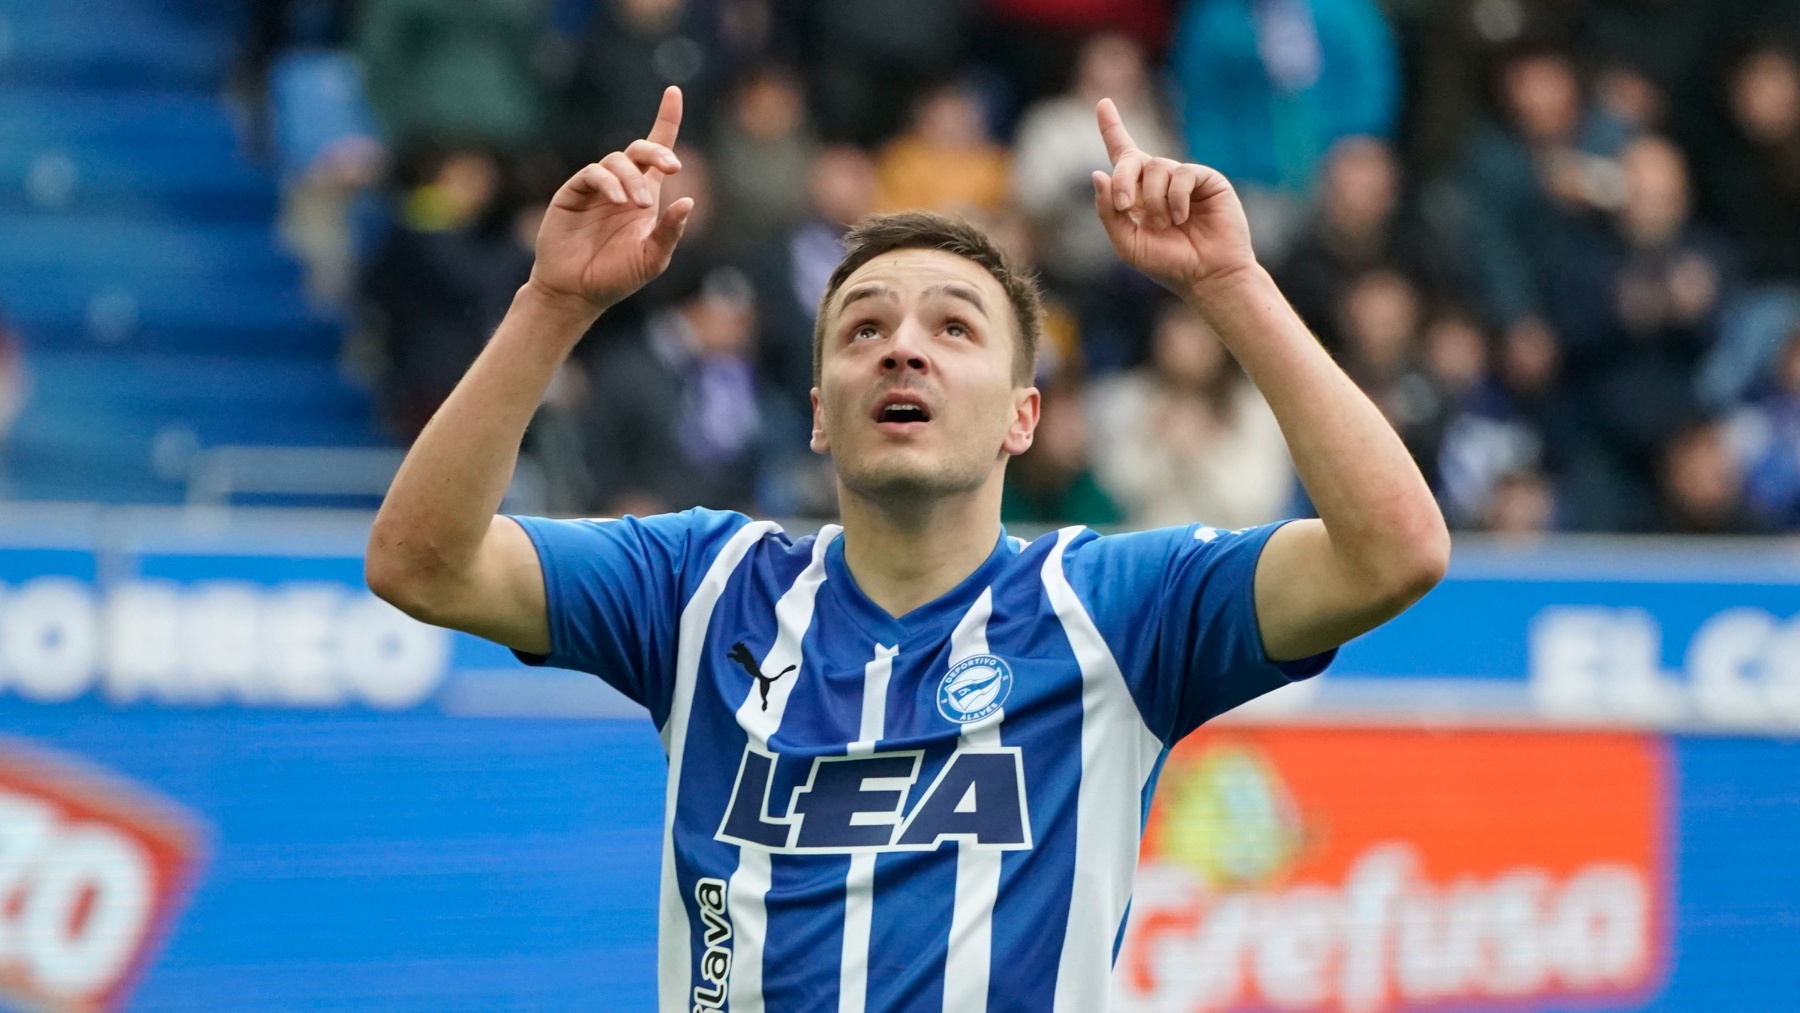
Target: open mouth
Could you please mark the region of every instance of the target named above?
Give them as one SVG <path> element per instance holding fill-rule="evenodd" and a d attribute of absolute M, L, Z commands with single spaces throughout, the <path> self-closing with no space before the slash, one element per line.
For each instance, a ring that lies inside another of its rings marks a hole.
<path fill-rule="evenodd" d="M 915 396 L 897 392 L 882 399 L 875 409 L 874 420 L 879 424 L 909 425 L 929 422 L 932 416 L 929 410 L 922 401 Z"/>

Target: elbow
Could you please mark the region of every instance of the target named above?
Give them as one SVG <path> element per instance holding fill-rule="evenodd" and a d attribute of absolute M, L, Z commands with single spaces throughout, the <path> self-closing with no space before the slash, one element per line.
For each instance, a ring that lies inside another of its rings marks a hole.
<path fill-rule="evenodd" d="M 1418 507 L 1388 514 L 1379 528 L 1364 529 L 1357 548 L 1346 561 L 1363 600 L 1384 621 L 1400 614 L 1436 587 L 1447 574 L 1451 552 L 1451 541 L 1448 528 L 1434 501 L 1428 499 Z"/>
<path fill-rule="evenodd" d="M 1397 526 L 1398 538 L 1383 574 L 1382 584 L 1396 612 L 1407 608 L 1435 588 L 1447 575 L 1452 547 L 1451 537 L 1441 512 L 1433 501 L 1424 510 Z"/>
<path fill-rule="evenodd" d="M 413 618 L 429 622 L 430 609 L 428 592 L 431 585 L 430 576 L 377 534 L 373 532 L 364 559 L 363 573 L 365 584 L 374 595 Z"/>
<path fill-rule="evenodd" d="M 366 586 L 377 597 L 405 611 L 402 601 L 407 587 L 405 579 L 388 555 L 379 553 L 372 545 L 364 557 L 363 575 Z"/>

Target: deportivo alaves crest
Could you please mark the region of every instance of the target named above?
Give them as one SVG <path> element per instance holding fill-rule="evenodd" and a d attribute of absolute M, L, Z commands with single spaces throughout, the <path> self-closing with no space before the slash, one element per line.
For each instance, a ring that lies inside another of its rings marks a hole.
<path fill-rule="evenodd" d="M 1005 661 L 991 654 L 980 654 L 965 659 L 950 668 L 940 685 L 937 697 L 939 710 L 947 720 L 966 725 L 987 718 L 999 711 L 1012 691 L 1013 673 Z"/>

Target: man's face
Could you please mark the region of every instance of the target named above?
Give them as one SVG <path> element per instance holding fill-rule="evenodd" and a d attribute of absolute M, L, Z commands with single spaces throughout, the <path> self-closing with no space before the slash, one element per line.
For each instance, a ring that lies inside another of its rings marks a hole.
<path fill-rule="evenodd" d="M 1028 448 L 1038 416 L 1038 391 L 1013 382 L 1017 323 L 1003 288 L 982 266 L 959 256 L 938 250 L 908 249 L 877 256 L 855 271 L 832 297 L 824 336 L 819 386 L 813 391 L 814 421 L 812 449 L 833 455 L 844 488 L 869 498 L 917 500 L 972 491 L 1000 474 L 1005 459 Z"/>

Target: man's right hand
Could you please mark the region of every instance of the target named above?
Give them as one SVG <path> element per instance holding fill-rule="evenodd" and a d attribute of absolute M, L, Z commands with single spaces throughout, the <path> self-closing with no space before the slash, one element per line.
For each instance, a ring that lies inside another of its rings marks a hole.
<path fill-rule="evenodd" d="M 536 259 L 528 285 L 555 300 L 581 300 L 601 311 L 615 304 L 664 272 L 695 203 L 684 197 L 658 213 L 663 177 L 681 170 L 673 150 L 683 113 L 680 88 L 672 86 L 665 90 L 655 124 L 646 137 L 583 168 L 560 188 L 552 200 L 536 239 Z"/>

